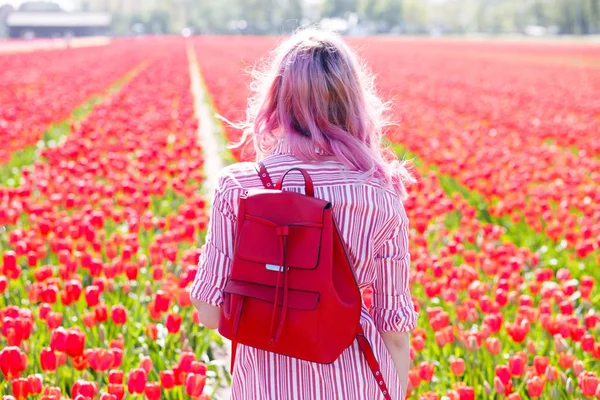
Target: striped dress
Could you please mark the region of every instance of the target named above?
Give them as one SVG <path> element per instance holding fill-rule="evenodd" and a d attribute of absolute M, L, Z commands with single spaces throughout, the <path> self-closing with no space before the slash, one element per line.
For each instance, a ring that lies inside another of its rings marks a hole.
<path fill-rule="evenodd" d="M 393 400 L 402 399 L 403 392 L 391 357 L 379 333 L 383 331 L 409 331 L 415 327 L 417 317 L 409 290 L 408 220 L 399 197 L 389 188 L 372 179 L 365 179 L 361 172 L 351 171 L 338 161 L 323 161 L 316 163 L 304 163 L 293 155 L 284 140 L 263 161 L 274 182 L 290 167 L 302 167 L 311 175 L 315 188 L 315 196 L 330 201 L 343 238 L 348 248 L 361 290 L 370 285 L 373 289 L 373 304 L 369 311 L 363 304 L 361 324 L 377 358 Z M 333 364 L 317 364 L 242 345 L 238 345 L 231 391 L 231 400 L 284 400 L 288 399 L 309 400 L 375 400 L 383 397 L 356 341 Z M 222 303 L 223 290 L 233 258 L 233 244 L 238 198 L 246 189 L 263 187 L 253 163 L 238 163 L 225 168 L 220 175 L 215 191 L 207 237 L 199 261 L 199 267 L 190 296 L 217 307 Z M 302 177 L 292 173 L 286 177 L 284 189 L 300 191 L 304 187 Z"/>

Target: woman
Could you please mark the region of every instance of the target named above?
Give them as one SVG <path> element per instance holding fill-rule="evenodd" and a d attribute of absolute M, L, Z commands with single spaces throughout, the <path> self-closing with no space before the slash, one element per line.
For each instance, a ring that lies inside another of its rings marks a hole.
<path fill-rule="evenodd" d="M 392 399 L 404 399 L 409 367 L 409 331 L 415 327 L 417 317 L 409 290 L 408 221 L 401 201 L 406 195 L 404 183 L 412 181 L 410 174 L 392 153 L 384 150 L 381 144 L 385 106 L 376 96 L 373 81 L 352 50 L 336 35 L 307 29 L 296 34 L 280 45 L 267 72 L 256 75 L 245 121 L 241 126 L 245 132 L 239 145 L 252 141 L 258 160 L 262 160 L 274 181 L 292 167 L 301 167 L 310 174 L 315 185 L 315 196 L 330 201 L 344 240 L 347 245 L 361 289 L 372 286 L 374 303 L 369 311 L 363 304 L 361 324 L 379 362 Z M 317 364 L 242 345 L 238 347 L 233 374 L 231 399 L 346 399 L 351 400 L 384 398 L 355 341 L 333 364 Z M 208 232 L 191 294 L 202 324 L 211 329 L 217 329 L 225 284 L 232 261 L 234 232 L 238 199 L 247 189 L 263 187 L 253 163 L 238 163 L 225 168 L 220 175 L 215 193 Z M 302 177 L 290 176 L 285 189 L 298 190 L 304 187 Z"/>

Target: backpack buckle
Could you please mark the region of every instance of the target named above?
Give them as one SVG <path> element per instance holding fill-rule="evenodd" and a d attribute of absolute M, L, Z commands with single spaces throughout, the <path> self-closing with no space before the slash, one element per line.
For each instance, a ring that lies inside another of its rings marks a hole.
<path fill-rule="evenodd" d="M 272 264 L 265 264 L 265 268 L 268 270 L 278 272 L 282 272 L 284 271 L 283 266 Z M 285 269 L 289 270 L 289 266 Z"/>

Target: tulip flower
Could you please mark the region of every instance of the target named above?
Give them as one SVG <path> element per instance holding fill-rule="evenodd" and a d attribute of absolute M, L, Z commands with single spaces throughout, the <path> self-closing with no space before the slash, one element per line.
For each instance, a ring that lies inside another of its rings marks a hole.
<path fill-rule="evenodd" d="M 142 368 L 132 369 L 129 373 L 128 378 L 127 385 L 129 393 L 134 394 L 140 394 L 144 392 L 146 383 L 146 373 Z"/>
<path fill-rule="evenodd" d="M 27 359 L 25 354 L 23 354 L 19 348 L 15 346 L 9 346 L 3 348 L 0 352 L 0 369 L 4 375 L 7 380 L 13 377 L 18 377 L 21 372 L 25 370 L 26 366 L 26 361 Z"/>
<path fill-rule="evenodd" d="M 196 397 L 201 395 L 205 385 L 206 380 L 206 376 L 198 375 L 200 374 L 196 374 L 189 372 L 186 378 L 186 392 L 189 396 Z"/>
<path fill-rule="evenodd" d="M 97 387 L 94 382 L 89 382 L 82 379 L 75 381 L 72 387 L 71 392 L 71 396 L 74 398 L 79 395 L 86 397 L 92 398 L 96 395 Z"/>
<path fill-rule="evenodd" d="M 544 387 L 545 381 L 541 378 L 537 376 L 534 376 L 528 380 L 527 383 L 527 391 L 530 397 L 533 398 L 539 398 L 542 394 Z"/>
<path fill-rule="evenodd" d="M 578 378 L 578 384 L 581 391 L 584 396 L 590 397 L 595 396 L 597 388 L 600 384 L 600 380 L 596 374 L 592 372 L 583 372 Z"/>
<path fill-rule="evenodd" d="M 42 393 L 43 383 L 43 379 L 42 375 L 38 374 L 34 374 L 36 375 L 31 375 L 27 378 L 29 386 L 29 393 L 35 395 Z"/>
<path fill-rule="evenodd" d="M 18 399 L 23 399 L 28 397 L 30 393 L 30 384 L 27 378 L 14 378 L 11 384 L 13 395 Z"/>
<path fill-rule="evenodd" d="M 60 388 L 51 386 L 46 386 L 43 391 L 43 393 L 42 400 L 60 400 L 61 392 Z"/>
<path fill-rule="evenodd" d="M 161 386 L 165 389 L 172 389 L 175 385 L 175 377 L 173 371 L 167 370 L 165 371 L 160 371 L 159 375 Z"/>
<path fill-rule="evenodd" d="M 450 362 L 450 366 L 451 370 L 454 375 L 459 376 L 463 375 L 465 370 L 465 364 L 463 359 L 461 358 L 457 358 L 459 359 L 451 360 Z"/>
<path fill-rule="evenodd" d="M 108 386 L 107 390 L 109 394 L 113 395 L 118 400 L 122 400 L 125 394 L 125 388 L 123 384 L 117 384 L 109 383 Z"/>
<path fill-rule="evenodd" d="M 85 341 L 86 337 L 85 334 L 77 329 L 69 329 L 66 333 L 66 337 L 65 339 L 66 345 L 64 349 L 65 353 L 71 357 L 76 357 L 82 355 L 85 347 Z"/>
<path fill-rule="evenodd" d="M 179 314 L 175 313 L 171 313 L 167 315 L 166 324 L 167 329 L 169 333 L 174 334 L 178 333 L 180 329 L 182 320 L 182 316 Z"/>
<path fill-rule="evenodd" d="M 122 370 L 110 370 L 108 374 L 108 379 L 109 383 L 114 384 L 121 384 L 123 383 L 124 373 Z"/>
<path fill-rule="evenodd" d="M 153 364 L 151 358 L 147 356 L 143 356 L 140 360 L 139 367 L 140 368 L 144 370 L 147 375 L 150 373 L 153 367 Z"/>
<path fill-rule="evenodd" d="M 432 380 L 434 373 L 435 369 L 435 365 L 431 363 L 426 362 L 422 362 L 419 366 L 419 375 L 422 380 L 428 382 Z"/>
<path fill-rule="evenodd" d="M 88 307 L 92 307 L 97 305 L 99 303 L 100 291 L 97 285 L 91 285 L 86 287 L 85 292 L 85 299 Z"/>
<path fill-rule="evenodd" d="M 527 364 L 527 359 L 519 355 L 514 355 L 508 359 L 508 368 L 510 372 L 511 376 L 518 377 L 522 376 L 525 372 L 525 368 Z M 506 383 L 506 382 L 503 378 L 503 382 Z"/>
<path fill-rule="evenodd" d="M 100 322 L 104 322 L 107 321 L 108 317 L 107 307 L 106 304 L 98 304 L 95 308 L 94 312 L 96 321 Z"/>
<path fill-rule="evenodd" d="M 190 372 L 191 372 L 202 375 L 206 375 L 207 369 L 207 367 L 205 363 L 197 361 L 193 361 L 191 364 Z"/>
<path fill-rule="evenodd" d="M 145 387 L 144 392 L 148 400 L 156 400 L 160 399 L 161 394 L 160 390 L 160 386 L 155 382 L 147 382 Z"/>
<path fill-rule="evenodd" d="M 112 320 L 115 325 L 122 325 L 126 323 L 127 319 L 127 313 L 126 308 L 120 305 L 116 305 L 111 308 L 111 316 Z"/>

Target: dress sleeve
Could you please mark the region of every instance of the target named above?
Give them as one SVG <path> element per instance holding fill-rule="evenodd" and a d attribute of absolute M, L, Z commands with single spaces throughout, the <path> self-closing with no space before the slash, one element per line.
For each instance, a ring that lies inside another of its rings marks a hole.
<path fill-rule="evenodd" d="M 190 291 L 191 297 L 215 306 L 220 306 L 223 301 L 223 292 L 231 266 L 233 258 L 233 247 L 236 217 L 233 205 L 235 200 L 234 196 L 236 191 L 226 187 L 227 175 L 222 173 L 218 180 L 218 184 L 214 192 L 213 201 L 205 243 L 202 248 L 198 263 L 198 269 Z"/>
<path fill-rule="evenodd" d="M 376 251 L 374 258 L 376 266 L 376 276 L 373 286 L 373 305 L 371 311 L 376 327 L 380 332 L 387 331 L 409 331 L 415 328 L 418 314 L 415 310 L 410 291 L 409 281 L 410 275 L 410 254 L 408 250 L 408 221 L 403 207 L 398 199 L 399 205 L 389 223 L 394 226 L 390 229 L 391 233 L 384 241 Z"/>

